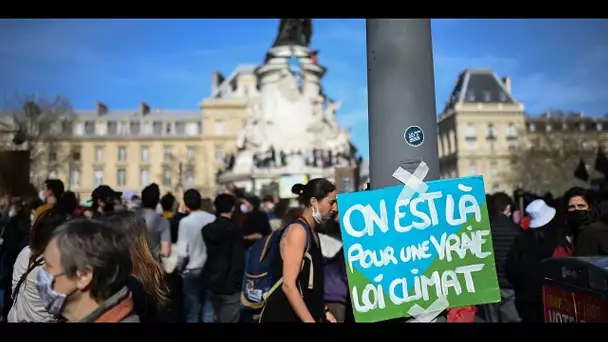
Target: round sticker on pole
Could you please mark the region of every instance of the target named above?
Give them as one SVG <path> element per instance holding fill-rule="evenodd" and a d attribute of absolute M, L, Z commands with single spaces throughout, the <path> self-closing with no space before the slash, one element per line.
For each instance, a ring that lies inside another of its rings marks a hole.
<path fill-rule="evenodd" d="M 405 130 L 404 135 L 404 139 L 407 144 L 413 147 L 418 147 L 422 145 L 424 141 L 424 133 L 422 129 L 420 127 L 413 125 L 414 126 L 410 126 Z"/>

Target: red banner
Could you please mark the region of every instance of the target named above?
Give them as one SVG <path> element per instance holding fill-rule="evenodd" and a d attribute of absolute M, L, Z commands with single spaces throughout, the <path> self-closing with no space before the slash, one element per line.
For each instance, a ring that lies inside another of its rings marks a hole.
<path fill-rule="evenodd" d="M 601 296 L 587 292 L 567 290 L 557 286 L 543 286 L 543 295 L 545 322 L 556 323 L 595 322 L 608 322 L 608 301 Z"/>

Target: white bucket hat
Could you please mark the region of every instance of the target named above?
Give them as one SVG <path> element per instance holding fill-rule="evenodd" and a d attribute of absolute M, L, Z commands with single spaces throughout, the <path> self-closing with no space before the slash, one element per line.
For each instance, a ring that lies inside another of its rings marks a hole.
<path fill-rule="evenodd" d="M 533 201 L 526 207 L 525 211 L 529 214 L 531 218 L 529 228 L 538 228 L 546 225 L 554 218 L 557 210 L 547 205 L 546 202 L 541 199 L 538 199 Z"/>

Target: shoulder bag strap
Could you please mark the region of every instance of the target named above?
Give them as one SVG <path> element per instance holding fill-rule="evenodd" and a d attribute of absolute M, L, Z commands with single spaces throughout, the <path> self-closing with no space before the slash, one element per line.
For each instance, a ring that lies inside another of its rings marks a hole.
<path fill-rule="evenodd" d="M 23 275 L 22 275 L 15 288 L 12 295 L 13 305 L 15 305 L 20 289 L 20 288 L 27 278 L 28 275 L 38 266 L 42 265 L 43 261 L 43 258 L 39 258 L 39 259 L 35 261 L 32 265 L 31 264 Z"/>

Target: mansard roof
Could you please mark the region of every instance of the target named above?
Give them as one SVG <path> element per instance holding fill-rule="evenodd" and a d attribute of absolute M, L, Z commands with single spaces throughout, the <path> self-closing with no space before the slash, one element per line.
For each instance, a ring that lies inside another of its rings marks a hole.
<path fill-rule="evenodd" d="M 223 79 L 215 91 L 212 93 L 211 98 L 214 99 L 226 98 L 231 97 L 232 93 L 236 88 L 236 81 L 237 77 L 241 74 L 254 74 L 255 70 L 258 66 L 256 65 L 240 65 L 227 77 L 223 78 Z"/>
<path fill-rule="evenodd" d="M 510 93 L 503 80 L 500 79 L 492 69 L 478 69 L 472 68 L 464 71 L 460 74 L 444 111 L 451 109 L 458 103 L 508 103 L 513 104 L 518 103 Z"/>

